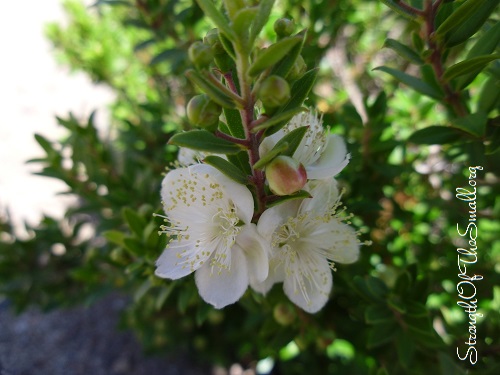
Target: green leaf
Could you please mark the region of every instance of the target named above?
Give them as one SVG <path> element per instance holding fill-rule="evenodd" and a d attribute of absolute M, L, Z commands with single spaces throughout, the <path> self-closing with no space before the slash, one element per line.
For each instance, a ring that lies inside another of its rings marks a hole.
<path fill-rule="evenodd" d="M 219 39 L 221 42 L 221 43 L 225 50 L 228 54 L 233 60 L 236 58 L 236 54 L 233 46 L 231 42 L 223 33 L 219 33 Z"/>
<path fill-rule="evenodd" d="M 172 293 L 175 287 L 176 283 L 172 282 L 166 286 L 162 286 L 159 294 L 155 302 L 155 308 L 157 311 L 161 310 L 161 309 L 167 300 L 168 298 Z"/>
<path fill-rule="evenodd" d="M 307 111 L 307 108 L 301 107 L 297 107 L 274 115 L 260 125 L 256 126 L 252 129 L 252 132 L 256 132 L 276 125 L 284 122 L 285 123 L 292 119 L 292 117 L 301 112 Z"/>
<path fill-rule="evenodd" d="M 372 69 L 382 71 L 391 75 L 399 81 L 407 85 L 417 91 L 432 98 L 440 100 L 443 96 L 442 93 L 437 90 L 433 87 L 427 83 L 413 76 L 407 74 L 398 70 L 383 66 Z"/>
<path fill-rule="evenodd" d="M 273 68 L 271 74 L 280 76 L 286 78 L 292 69 L 295 63 L 303 48 L 307 33 L 306 29 L 300 32 L 295 36 L 300 36 L 302 39 L 301 43 L 298 44 L 293 47 L 288 54 L 285 55 Z"/>
<path fill-rule="evenodd" d="M 223 173 L 223 174 L 237 182 L 244 185 L 248 183 L 248 176 L 244 173 L 232 163 L 218 156 L 212 155 L 205 157 L 203 162 L 214 167 Z"/>
<path fill-rule="evenodd" d="M 453 126 L 454 127 L 462 130 L 477 137 L 481 137 L 484 135 L 486 128 L 486 124 L 488 120 L 487 115 L 483 112 L 479 112 L 463 117 L 455 118 L 450 120 Z"/>
<path fill-rule="evenodd" d="M 438 28 L 435 32 L 435 35 L 439 38 L 443 38 L 447 34 L 458 29 L 462 25 L 469 22 L 470 18 L 478 9 L 482 7 L 484 3 L 489 0 L 470 0 L 463 2 L 461 6 L 454 11 Z M 490 2 L 496 2 L 496 0 Z"/>
<path fill-rule="evenodd" d="M 152 284 L 150 279 L 149 278 L 145 280 L 135 292 L 133 297 L 135 303 L 139 302 L 152 287 Z"/>
<path fill-rule="evenodd" d="M 124 247 L 124 244 L 125 234 L 119 231 L 115 230 L 110 230 L 103 233 L 104 238 L 109 242 L 112 243 L 119 245 L 119 246 Z"/>
<path fill-rule="evenodd" d="M 125 249 L 131 253 L 132 255 L 142 257 L 144 254 L 144 247 L 142 242 L 136 238 L 127 237 L 124 240 Z"/>
<path fill-rule="evenodd" d="M 425 62 L 421 58 L 419 54 L 412 49 L 406 45 L 399 42 L 393 39 L 387 38 L 384 43 L 384 47 L 392 49 L 402 57 L 417 65 L 421 65 Z"/>
<path fill-rule="evenodd" d="M 144 218 L 135 211 L 129 207 L 124 207 L 122 210 L 122 215 L 125 221 L 129 227 L 137 236 L 137 237 L 142 238 L 143 231 L 147 224 Z"/>
<path fill-rule="evenodd" d="M 405 332 L 400 331 L 397 336 L 396 343 L 397 350 L 399 362 L 405 369 L 410 369 L 412 364 L 415 353 L 416 346 L 414 340 Z"/>
<path fill-rule="evenodd" d="M 185 75 L 195 84 L 201 88 L 212 100 L 221 106 L 225 108 L 236 108 L 236 104 L 233 99 L 212 83 L 197 72 L 191 69 L 191 70 L 186 71 Z"/>
<path fill-rule="evenodd" d="M 443 74 L 443 78 L 448 81 L 461 76 L 467 75 L 473 79 L 491 62 L 500 58 L 500 54 L 493 54 L 491 55 L 477 56 L 455 64 L 447 68 Z M 463 87 L 456 87 L 460 89 L 463 89 Z M 471 79 L 467 84 L 471 82 Z"/>
<path fill-rule="evenodd" d="M 479 30 L 492 14 L 500 2 L 500 0 L 475 0 L 480 5 L 474 8 L 474 12 L 471 12 L 464 22 L 456 24 L 457 27 L 454 29 L 446 36 L 445 41 L 446 46 L 451 47 L 462 43 L 466 41 Z M 474 3 L 474 0 L 468 0 L 460 7 L 457 10 L 454 14 L 469 3 Z M 474 5 L 470 5 L 471 9 Z M 453 17 L 453 15 L 449 17 Z"/>
<path fill-rule="evenodd" d="M 372 297 L 377 300 L 381 301 L 385 300 L 385 298 L 389 291 L 385 283 L 380 279 L 372 276 L 368 276 L 366 279 L 366 284 L 369 291 Z"/>
<path fill-rule="evenodd" d="M 280 61 L 292 48 L 302 40 L 302 37 L 298 36 L 284 38 L 277 42 L 271 45 L 260 53 L 253 62 L 249 69 L 248 73 L 253 76 L 258 74 Z"/>
<path fill-rule="evenodd" d="M 389 322 L 383 322 L 375 325 L 369 330 L 366 343 L 368 348 L 371 349 L 391 342 L 398 332 L 398 328 L 397 324 L 393 321 Z"/>
<path fill-rule="evenodd" d="M 488 113 L 493 110 L 497 108 L 500 104 L 500 82 L 498 78 L 494 76 L 491 76 L 484 82 L 479 96 L 478 105 L 479 110 Z"/>
<path fill-rule="evenodd" d="M 103 5 L 117 6 L 118 5 L 129 6 L 133 5 L 128 1 L 124 0 L 98 0 L 93 4 L 89 7 L 93 7 Z"/>
<path fill-rule="evenodd" d="M 235 15 L 235 17 L 232 23 L 233 28 L 243 48 L 250 48 L 249 39 L 250 27 L 258 12 L 258 7 L 242 8 Z"/>
<path fill-rule="evenodd" d="M 244 128 L 242 123 L 242 119 L 239 111 L 235 109 L 224 108 L 223 110 L 226 121 L 227 126 L 231 135 L 236 138 L 245 139 L 245 133 Z"/>
<path fill-rule="evenodd" d="M 435 144 L 446 144 L 455 142 L 461 138 L 461 134 L 455 129 L 451 127 L 445 126 L 431 126 L 426 128 L 419 130 L 415 132 L 409 137 L 408 141 L 412 143 L 419 144 L 424 144 L 428 145 Z"/>
<path fill-rule="evenodd" d="M 284 106 L 280 107 L 275 116 L 301 106 L 307 97 L 315 82 L 318 72 L 318 68 L 310 70 L 306 73 L 298 80 L 293 83 L 291 90 L 292 95 L 290 99 Z M 282 128 L 289 121 L 285 120 L 286 121 L 282 121 L 266 130 L 266 136 L 270 135 L 276 132 Z"/>
<path fill-rule="evenodd" d="M 206 16 L 212 20 L 220 32 L 224 33 L 226 37 L 233 41 L 236 39 L 234 33 L 225 17 L 215 6 L 212 0 L 196 0 L 196 1 Z"/>
<path fill-rule="evenodd" d="M 273 207 L 290 200 L 299 199 L 312 198 L 311 194 L 308 192 L 304 190 L 300 190 L 292 195 L 282 196 L 276 196 L 276 198 L 266 203 L 266 207 L 268 208 Z"/>
<path fill-rule="evenodd" d="M 251 27 L 249 40 L 251 45 L 259 34 L 267 22 L 271 13 L 272 8 L 276 0 L 261 0 L 258 8 L 258 12 L 256 16 L 253 21 L 252 27 Z"/>
<path fill-rule="evenodd" d="M 222 154 L 234 154 L 239 152 L 243 149 L 238 145 L 223 139 L 218 138 L 213 134 L 205 130 L 194 130 L 190 131 L 179 133 L 170 138 L 169 143 L 177 146 L 184 147 L 199 151 Z"/>
<path fill-rule="evenodd" d="M 253 167 L 255 169 L 262 169 L 273 160 L 273 159 L 287 150 L 289 146 L 287 142 L 283 142 L 279 145 L 276 144 L 273 148 L 273 149 L 268 152 L 255 163 Z"/>
<path fill-rule="evenodd" d="M 408 19 L 413 20 L 417 17 L 417 15 L 409 10 L 400 6 L 397 1 L 391 0 L 381 0 L 382 4 L 383 3 L 401 15 Z"/>
<path fill-rule="evenodd" d="M 35 134 L 34 136 L 37 143 L 41 146 L 48 156 L 52 155 L 55 151 L 53 147 L 51 142 L 49 141 L 43 136 L 39 134 Z"/>
<path fill-rule="evenodd" d="M 375 305 L 370 305 L 365 311 L 365 319 L 366 323 L 371 324 L 377 324 L 394 321 L 394 315 L 392 311 L 388 309 L 385 305 L 381 304 L 377 304 Z"/>
<path fill-rule="evenodd" d="M 228 160 L 240 169 L 244 173 L 248 175 L 252 175 L 252 171 L 250 166 L 248 153 L 245 151 L 241 151 L 239 152 L 240 153 L 227 155 Z"/>
<path fill-rule="evenodd" d="M 165 61 L 178 60 L 185 60 L 187 55 L 185 51 L 180 49 L 172 48 L 174 49 L 171 49 L 165 50 L 156 55 L 150 60 L 149 65 L 153 66 L 160 63 Z"/>
<path fill-rule="evenodd" d="M 415 301 L 411 300 L 408 300 L 406 304 L 407 309 L 406 313 L 408 316 L 417 317 L 428 317 L 429 313 L 426 307 L 423 303 L 419 303 Z"/>
<path fill-rule="evenodd" d="M 295 129 L 288 133 L 282 138 L 277 142 L 274 148 L 278 147 L 282 144 L 287 144 L 288 146 L 287 148 L 281 155 L 292 157 L 300 144 L 307 131 L 310 126 L 302 126 Z"/>
<path fill-rule="evenodd" d="M 497 48 L 500 42 L 500 22 L 498 22 L 484 33 L 481 37 L 477 39 L 474 45 L 470 50 L 467 55 L 467 59 L 479 56 L 490 54 L 494 52 L 495 48 Z"/>

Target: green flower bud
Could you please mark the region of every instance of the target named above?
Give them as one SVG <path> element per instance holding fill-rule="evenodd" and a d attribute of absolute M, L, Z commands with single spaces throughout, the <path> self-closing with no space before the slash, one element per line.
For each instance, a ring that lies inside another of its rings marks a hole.
<path fill-rule="evenodd" d="M 285 104 L 289 100 L 291 95 L 290 91 L 290 87 L 287 81 L 279 76 L 273 75 L 266 78 L 261 84 L 258 90 L 257 95 L 262 102 L 265 107 L 272 108 L 278 107 Z"/>
<path fill-rule="evenodd" d="M 307 67 L 303 58 L 301 55 L 299 55 L 287 76 L 287 80 L 294 81 L 298 79 L 306 72 L 307 68 Z"/>
<path fill-rule="evenodd" d="M 290 195 L 302 189 L 307 181 L 307 174 L 303 165 L 291 157 L 285 156 L 278 156 L 267 165 L 265 171 L 267 179 L 269 183 L 270 190 L 275 194 L 281 196 Z"/>
<path fill-rule="evenodd" d="M 222 110 L 220 106 L 214 102 L 205 94 L 201 94 L 194 97 L 190 100 L 187 106 L 186 113 L 187 111 L 187 116 L 191 124 L 198 127 L 203 128 L 208 128 L 207 130 L 211 130 L 210 128 L 216 127 L 218 126 L 219 118 Z"/>
<path fill-rule="evenodd" d="M 273 315 L 275 320 L 280 324 L 284 326 L 290 325 L 295 319 L 295 311 L 293 307 L 289 304 L 285 304 L 279 303 L 281 304 L 276 305 L 273 311 Z"/>
<path fill-rule="evenodd" d="M 225 54 L 226 52 L 219 38 L 219 32 L 217 28 L 214 28 L 208 32 L 204 38 L 204 43 L 212 48 L 213 53 L 217 56 L 218 55 Z"/>
<path fill-rule="evenodd" d="M 196 67 L 200 68 L 206 68 L 212 62 L 214 58 L 214 54 L 210 46 L 199 41 L 194 43 L 189 47 L 188 54 L 190 59 Z"/>
<path fill-rule="evenodd" d="M 277 20 L 276 20 L 274 24 L 274 30 L 278 36 L 279 37 L 281 38 L 289 36 L 294 32 L 295 26 L 293 20 L 292 20 L 285 18 L 281 18 Z"/>

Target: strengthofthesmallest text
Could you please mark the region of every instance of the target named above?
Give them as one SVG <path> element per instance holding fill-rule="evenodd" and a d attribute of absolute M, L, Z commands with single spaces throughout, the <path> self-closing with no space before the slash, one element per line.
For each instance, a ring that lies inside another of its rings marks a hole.
<path fill-rule="evenodd" d="M 456 198 L 468 204 L 469 212 L 468 222 L 465 228 L 457 223 L 457 231 L 460 237 L 465 237 L 468 241 L 468 248 L 457 248 L 458 258 L 458 273 L 459 281 L 457 285 L 458 299 L 457 304 L 464 309 L 464 311 L 468 316 L 468 341 L 465 341 L 466 349 L 457 347 L 457 355 L 459 359 L 463 361 L 467 359 L 473 366 L 478 360 L 476 328 L 476 322 L 478 317 L 484 316 L 477 312 L 477 305 L 478 301 L 476 297 L 477 291 L 475 282 L 483 279 L 482 275 L 473 274 L 468 267 L 476 263 L 478 259 L 477 252 L 478 250 L 476 240 L 478 237 L 478 230 L 476 214 L 477 206 L 476 202 L 477 194 L 477 184 L 476 179 L 477 171 L 483 171 L 483 166 L 476 166 L 474 167 L 469 167 L 469 187 L 465 188 L 462 187 L 456 188 Z"/>

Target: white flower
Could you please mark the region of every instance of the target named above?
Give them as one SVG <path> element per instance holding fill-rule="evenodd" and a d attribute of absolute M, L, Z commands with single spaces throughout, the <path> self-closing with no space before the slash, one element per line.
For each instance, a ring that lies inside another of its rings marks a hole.
<path fill-rule="evenodd" d="M 318 117 L 316 112 L 307 112 L 295 115 L 289 123 L 279 131 L 263 140 L 259 149 L 261 157 L 271 150 L 281 138 L 291 131 L 299 127 L 305 126 L 309 127 L 304 137 L 294 153 L 293 158 L 304 165 L 309 179 L 324 179 L 336 176 L 348 163 L 350 159 L 345 143 L 342 137 L 334 134 L 330 134 L 323 128 L 322 117 Z"/>
<path fill-rule="evenodd" d="M 284 281 L 284 291 L 290 300 L 310 314 L 319 311 L 326 303 L 333 285 L 331 269 L 335 268 L 333 262 L 350 263 L 357 261 L 359 254 L 359 245 L 356 232 L 346 224 L 336 211 L 340 204 L 338 191 L 335 180 L 312 180 L 306 187 L 313 197 L 302 200 L 292 200 L 266 210 L 261 216 L 257 225 L 259 233 L 270 242 L 272 247 L 269 265 L 269 277 L 265 282 L 251 287 L 262 293 L 267 293 L 274 283 Z"/>
<path fill-rule="evenodd" d="M 262 281 L 267 277 L 269 244 L 257 233 L 256 225 L 251 222 L 254 211 L 253 197 L 246 187 L 233 181 L 209 165 L 198 164 L 185 168 L 179 168 L 168 173 L 162 183 L 161 194 L 168 224 L 162 227 L 164 233 L 173 238 L 156 263 L 156 275 L 163 278 L 178 279 L 195 271 L 195 280 L 201 296 L 204 300 L 218 308 L 234 303 L 242 296 L 250 283 L 254 284 Z"/>

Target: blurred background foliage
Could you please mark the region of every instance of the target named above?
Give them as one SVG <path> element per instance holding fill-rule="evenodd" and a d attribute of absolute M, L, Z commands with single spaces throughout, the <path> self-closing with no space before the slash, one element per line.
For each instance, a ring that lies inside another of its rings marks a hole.
<path fill-rule="evenodd" d="M 317 315 L 308 315 L 293 306 L 276 286 L 265 299 L 249 291 L 239 303 L 218 311 L 200 300 L 192 276 L 173 282 L 154 277 L 154 262 L 166 245 L 166 238 L 157 235 L 161 220 L 152 215 L 161 212 L 159 186 L 167 165 L 176 159 L 176 149 L 166 144 L 173 134 L 188 127 L 184 106 L 196 91 L 182 73 L 189 67 L 187 48 L 212 28 L 194 1 L 174 0 L 99 1 L 87 9 L 77 0 L 65 0 L 68 25 L 48 24 L 46 32 L 63 64 L 88 74 L 97 83 L 107 85 L 117 94 L 106 131 L 97 131 L 93 118 L 79 119 L 70 114 L 57 122 L 68 130 L 64 139 L 50 139 L 40 134 L 35 135 L 45 155 L 30 161 L 41 167 L 39 174 L 65 181 L 68 194 L 78 197 L 78 204 L 68 209 L 63 220 L 46 217 L 36 226 L 27 226 L 28 237 L 18 234 L 5 213 L 0 216 L 0 295 L 8 298 L 19 313 L 31 305 L 47 309 L 92 301 L 113 290 L 130 296 L 130 302 L 122 317 L 123 327 L 132 328 L 149 352 L 186 351 L 201 362 L 227 365 L 235 361 L 250 367 L 267 358 L 275 374 L 422 374 L 430 370 L 437 374 L 497 374 L 500 370 L 500 223 L 499 102 L 500 65 L 497 58 L 478 65 L 465 64 L 460 75 L 437 80 L 422 19 L 407 19 L 394 1 L 356 0 L 279 0 L 262 35 L 264 41 L 274 41 L 273 21 L 284 16 L 293 18 L 298 30 L 309 29 L 302 54 L 309 68 L 320 66 L 318 82 L 306 103 L 324 112 L 324 123 L 346 137 L 353 160 L 339 178 L 346 190 L 344 200 L 363 239 L 374 243 L 363 247 L 361 259 L 355 264 L 341 267 L 334 275 L 334 292 L 328 305 Z M 455 198 L 456 187 L 468 187 L 469 166 L 483 165 L 477 176 L 478 263 L 470 265 L 471 272 L 485 277 L 476 283 L 478 307 L 484 317 L 477 319 L 478 363 L 474 366 L 457 358 L 457 345 L 464 356 L 469 335 L 469 318 L 458 304 L 457 248 L 470 246 L 457 234 L 457 224 L 464 229 L 469 219 L 469 205 Z M 440 47 L 444 69 L 476 56 L 478 47 L 493 38 L 493 48 L 480 51 L 482 56 L 498 52 L 498 1 L 492 0 L 485 14 L 472 14 L 478 26 L 462 40 L 456 40 L 457 26 L 449 31 Z M 436 18 L 437 27 L 454 13 L 463 1 L 444 1 Z M 414 0 L 409 3 L 422 9 L 424 1 Z M 447 86 L 456 96 L 443 95 Z"/>

